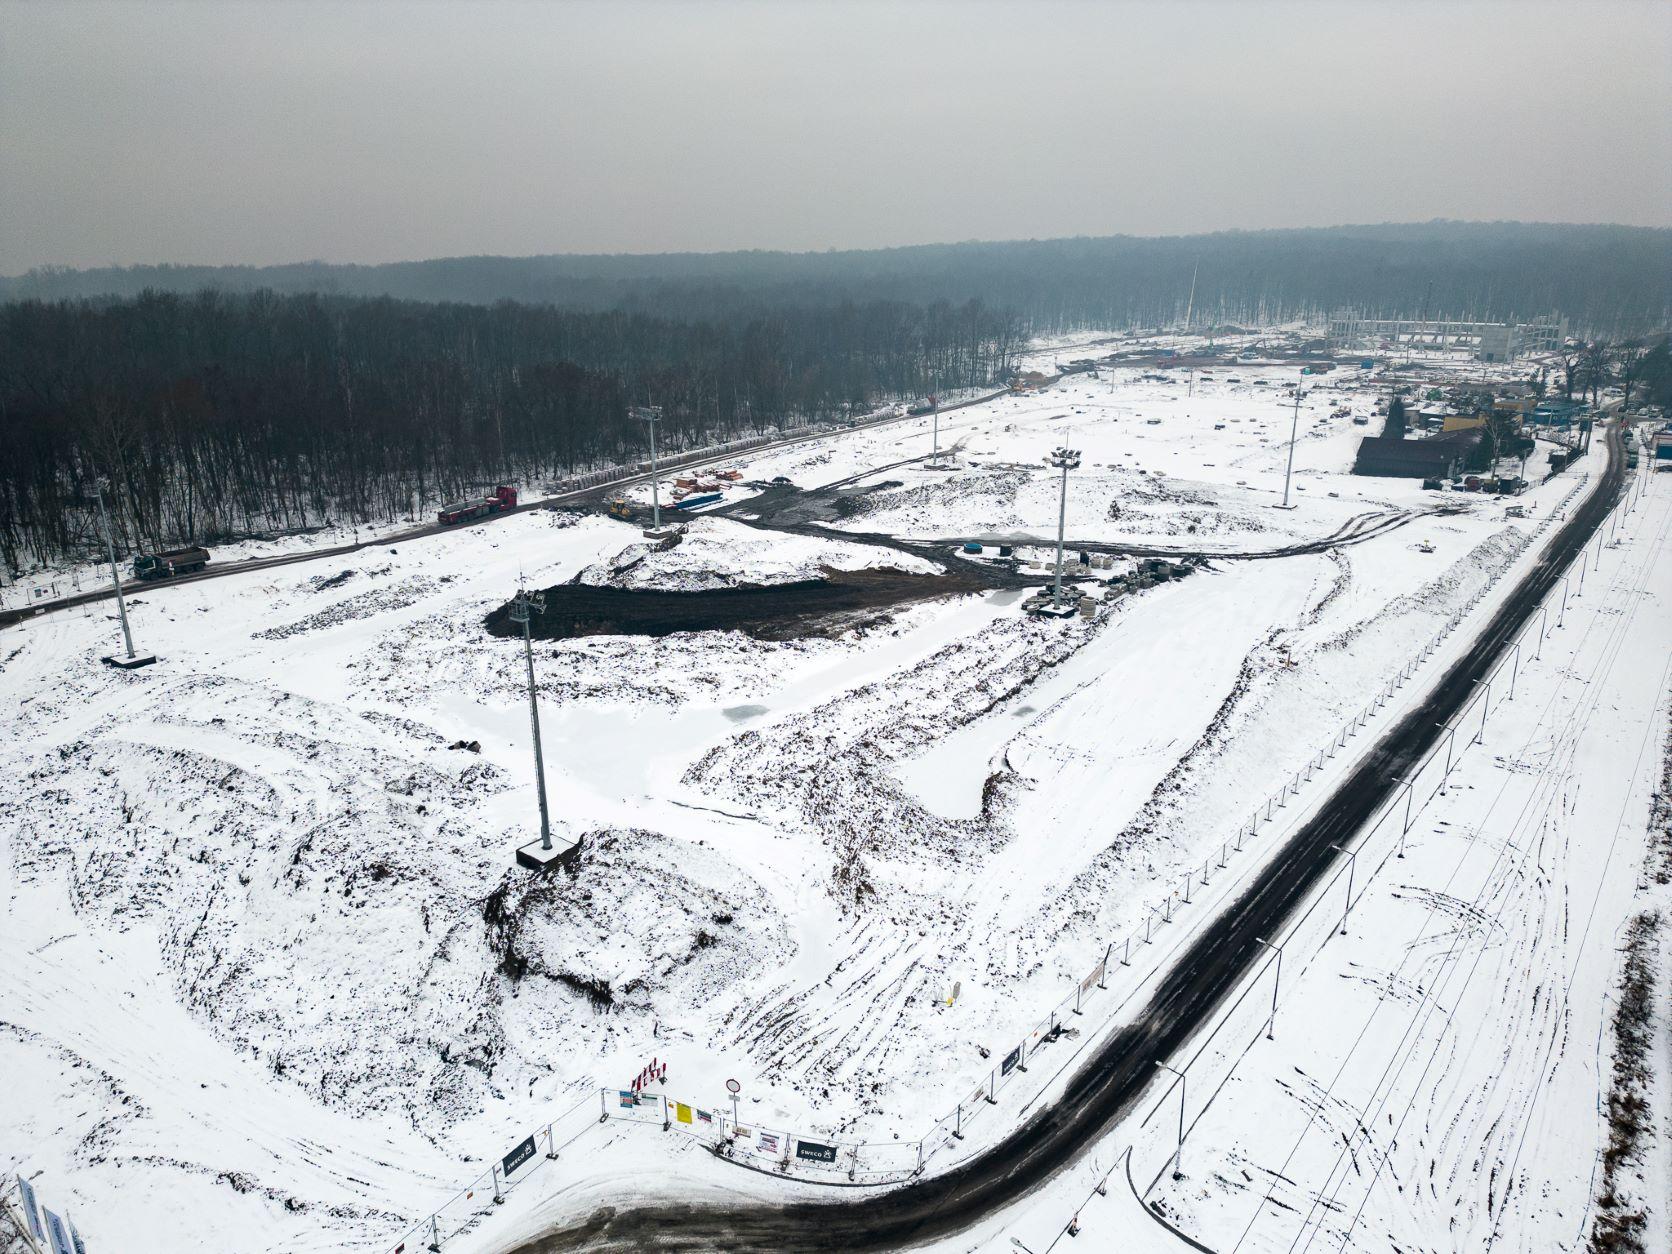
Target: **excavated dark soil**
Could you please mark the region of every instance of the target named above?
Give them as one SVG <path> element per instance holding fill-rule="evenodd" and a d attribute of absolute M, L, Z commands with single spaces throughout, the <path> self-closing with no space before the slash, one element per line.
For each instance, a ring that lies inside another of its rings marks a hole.
<path fill-rule="evenodd" d="M 1003 575 L 958 562 L 945 574 L 925 575 L 885 569 L 844 572 L 826 569 L 823 578 L 769 586 L 746 585 L 721 589 L 685 592 L 570 584 L 545 589 L 546 611 L 532 619 L 532 635 L 539 639 L 562 639 L 593 635 L 641 635 L 657 637 L 679 632 L 736 630 L 761 639 L 778 640 L 823 634 L 852 625 L 855 617 L 925 600 L 980 591 L 1010 581 Z M 521 635 L 521 627 L 510 621 L 506 605 L 488 614 L 486 629 L 495 636 Z"/>

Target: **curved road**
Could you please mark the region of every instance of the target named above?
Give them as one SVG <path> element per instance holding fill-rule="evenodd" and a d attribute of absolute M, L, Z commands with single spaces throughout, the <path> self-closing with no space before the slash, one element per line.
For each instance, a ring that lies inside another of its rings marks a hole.
<path fill-rule="evenodd" d="M 1612 507 L 1623 483 L 1625 468 L 1620 428 L 1609 427 L 1609 464 L 1597 487 L 1547 545 L 1543 555 L 1477 637 L 1477 645 L 1444 674 L 1426 700 L 1388 731 L 1340 787 L 1325 808 L 1289 840 L 1241 896 L 1193 942 L 1160 983 L 1141 1017 L 1119 1031 L 1081 1068 L 1058 1103 L 1040 1112 L 991 1150 L 939 1176 L 866 1198 L 820 1202 L 699 1205 L 663 1202 L 628 1209 L 600 1208 L 582 1220 L 518 1246 L 514 1254 L 547 1254 L 578 1249 L 639 1250 L 814 1251 L 894 1250 L 954 1234 L 1038 1187 L 1080 1156 L 1130 1110 L 1152 1081 L 1154 1063 L 1182 1047 L 1236 986 L 1259 951 L 1253 938 L 1271 934 L 1297 910 L 1335 861 L 1330 846 L 1350 840 L 1439 736 L 1438 724 L 1449 721 L 1465 705 L 1476 679 L 1485 676 Z"/>

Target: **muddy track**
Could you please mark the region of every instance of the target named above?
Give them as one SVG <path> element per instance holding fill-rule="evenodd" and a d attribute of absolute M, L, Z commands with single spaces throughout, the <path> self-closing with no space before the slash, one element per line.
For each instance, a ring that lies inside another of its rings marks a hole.
<path fill-rule="evenodd" d="M 668 1202 L 598 1210 L 576 1223 L 515 1247 L 515 1254 L 546 1254 L 575 1249 L 777 1251 L 895 1250 L 957 1233 L 1037 1188 L 1072 1163 L 1129 1112 L 1151 1083 L 1155 1063 L 1180 1049 L 1233 991 L 1261 950 L 1253 939 L 1279 930 L 1337 863 L 1331 846 L 1349 840 L 1397 787 L 1397 780 L 1439 739 L 1439 725 L 1452 719 L 1467 701 L 1476 680 L 1485 676 L 1610 510 L 1624 481 L 1624 459 L 1619 428 L 1609 427 L 1609 466 L 1597 486 L 1478 635 L 1476 645 L 1446 671 L 1427 698 L 1379 739 L 1319 813 L 1276 852 L 1247 890 L 1201 933 L 1160 982 L 1140 1017 L 1114 1034 L 1075 1074 L 1061 1100 L 1037 1113 L 996 1147 L 946 1173 L 860 1200 L 702 1205 Z"/>

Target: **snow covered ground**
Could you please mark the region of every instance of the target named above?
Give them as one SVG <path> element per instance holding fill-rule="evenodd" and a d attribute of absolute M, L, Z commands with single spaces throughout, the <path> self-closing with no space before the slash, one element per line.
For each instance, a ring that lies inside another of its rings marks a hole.
<path fill-rule="evenodd" d="M 1047 1190 L 944 1248 L 1059 1248 L 1076 1220 L 1075 1250 L 1182 1250 L 1187 1246 L 1144 1210 L 1135 1191 L 1182 1232 L 1214 1251 L 1329 1249 L 1540 1250 L 1584 1248 L 1591 1231 L 1609 1132 L 1607 1100 L 1621 950 L 1636 918 L 1666 910 L 1664 807 L 1650 812 L 1665 775 L 1672 629 L 1672 482 L 1662 478 L 1628 517 L 1562 618 L 1539 650 L 1536 624 L 1521 653 L 1512 701 L 1501 682 L 1479 745 L 1469 745 L 1478 714 L 1462 718 L 1457 764 L 1440 792 L 1443 756 L 1418 777 L 1412 821 L 1401 852 L 1402 803 L 1358 849 L 1359 878 L 1345 935 L 1339 933 L 1345 882 L 1326 884 L 1315 911 L 1287 941 L 1272 1040 L 1266 1038 L 1275 968 L 1269 961 L 1249 980 L 1245 997 L 1201 1042 L 1186 1085 L 1183 1177 L 1172 1176 L 1181 1092 L 1166 1074 L 1139 1111 Z M 1646 1090 L 1651 1102 L 1647 1150 L 1625 1164 L 1619 1188 L 1647 1214 L 1642 1249 L 1666 1248 L 1666 1023 L 1658 1012 Z M 1195 1049 L 1169 1061 L 1184 1068 Z"/>
<path fill-rule="evenodd" d="M 883 1146 L 912 1143 L 976 1084 L 1103 951 L 1240 823 L 1248 796 L 1271 792 L 1442 622 L 1518 559 L 1518 542 L 1577 482 L 1566 475 L 1526 496 L 1533 518 L 1506 520 L 1502 501 L 1347 475 L 1360 427 L 1331 411 L 1369 412 L 1378 385 L 1349 373 L 1302 400 L 1295 511 L 1278 511 L 1294 370 L 1241 366 L 1158 382 L 1137 369 L 943 415 L 957 469 L 927 470 L 928 418 L 760 455 L 746 477 L 874 488 L 821 539 L 699 517 L 680 546 L 654 554 L 626 523 L 547 512 L 329 559 L 141 593 L 130 601 L 138 641 L 162 662 L 132 674 L 107 671 L 115 614 L 103 606 L 50 614 L 0 635 L 0 699 L 20 715 L 0 728 L 1 1054 L 22 1083 L 0 1089 L 4 1157 L 69 1201 L 83 1234 L 129 1248 L 382 1249 L 552 1113 L 629 1082 L 653 1056 L 670 1064 L 668 1092 L 728 1109 L 722 1081 L 741 1079 L 745 1121 Z M 864 533 L 1052 536 L 1058 481 L 1039 459 L 1060 441 L 1086 451 L 1069 491 L 1070 538 L 1242 552 L 1336 535 L 1366 515 L 1399 515 L 1404 525 L 1340 548 L 1257 561 L 1226 560 L 1063 624 L 1024 618 L 1014 591 L 922 603 L 836 637 L 764 642 L 733 633 L 587 638 L 536 647 L 553 825 L 587 844 L 577 873 L 540 880 L 511 866 L 536 824 L 521 643 L 487 636 L 482 619 L 515 589 L 576 579 L 669 590 L 780 582 L 877 565 L 929 572 L 936 563 L 861 542 Z M 793 1188 L 612 1120 L 577 1162 L 545 1168 L 476 1239 L 490 1243 L 621 1183 L 659 1172 L 676 1190 Z"/>
<path fill-rule="evenodd" d="M 1672 482 L 1661 482 L 1610 549 L 1538 659 L 1525 657 L 1514 697 L 1488 722 L 1484 744 L 1464 756 L 1448 787 L 1413 821 L 1404 858 L 1387 861 L 1356 902 L 1349 927 L 1307 964 L 1287 967 L 1275 1042 L 1259 1040 L 1190 1133 L 1185 1179 L 1166 1178 L 1153 1196 L 1184 1229 L 1217 1250 L 1438 1248 L 1527 1250 L 1580 1247 L 1588 1236 L 1606 1125 L 1607 1029 L 1623 934 L 1646 883 L 1649 805 L 1663 766 L 1672 637 Z M 1666 1248 L 1666 1212 L 1656 1205 L 1646 1248 Z M 1385 849 L 1365 848 L 1361 868 L 1380 861 Z"/>

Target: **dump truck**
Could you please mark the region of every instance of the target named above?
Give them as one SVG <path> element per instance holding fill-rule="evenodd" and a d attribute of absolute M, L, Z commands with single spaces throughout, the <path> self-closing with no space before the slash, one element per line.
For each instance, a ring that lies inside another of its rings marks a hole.
<path fill-rule="evenodd" d="M 508 512 L 516 507 L 518 500 L 517 490 L 514 486 L 500 485 L 494 489 L 493 494 L 485 497 L 468 499 L 443 506 L 437 513 L 438 522 L 442 525 L 454 525 L 501 512 Z"/>
<path fill-rule="evenodd" d="M 133 576 L 142 580 L 156 580 L 199 571 L 203 569 L 211 557 L 210 551 L 198 546 L 184 548 L 155 554 L 136 554 L 133 563 Z"/>

